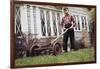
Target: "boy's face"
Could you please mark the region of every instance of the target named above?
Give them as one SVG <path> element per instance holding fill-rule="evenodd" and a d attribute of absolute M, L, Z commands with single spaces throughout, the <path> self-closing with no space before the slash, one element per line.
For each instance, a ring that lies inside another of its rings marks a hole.
<path fill-rule="evenodd" d="M 67 14 L 69 13 L 69 10 L 68 9 L 64 9 L 64 13 Z"/>

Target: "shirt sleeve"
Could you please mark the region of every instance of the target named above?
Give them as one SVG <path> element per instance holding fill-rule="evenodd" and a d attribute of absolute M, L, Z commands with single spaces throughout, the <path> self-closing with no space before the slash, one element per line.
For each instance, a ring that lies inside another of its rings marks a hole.
<path fill-rule="evenodd" d="M 74 28 L 76 24 L 75 22 L 75 18 L 74 20 L 73 16 L 71 16 L 71 20 L 73 23 Z"/>

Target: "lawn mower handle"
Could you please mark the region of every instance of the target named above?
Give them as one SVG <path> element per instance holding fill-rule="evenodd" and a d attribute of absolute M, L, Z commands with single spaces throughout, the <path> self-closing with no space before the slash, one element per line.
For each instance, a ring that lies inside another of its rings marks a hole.
<path fill-rule="evenodd" d="M 52 44 L 57 40 L 66 32 L 70 29 L 71 29 L 71 27 L 67 29 L 66 28 L 64 32 L 57 37 L 52 41 L 51 40 L 51 44 Z"/>

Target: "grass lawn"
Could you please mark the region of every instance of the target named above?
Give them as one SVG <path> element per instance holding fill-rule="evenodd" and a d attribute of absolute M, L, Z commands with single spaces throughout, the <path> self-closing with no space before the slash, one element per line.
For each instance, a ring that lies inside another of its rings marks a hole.
<path fill-rule="evenodd" d="M 66 63 L 79 62 L 93 61 L 95 60 L 94 53 L 94 52 L 93 48 L 88 48 L 86 49 L 82 49 L 77 51 L 67 52 L 69 53 L 64 53 L 60 55 L 55 56 L 53 55 L 46 55 L 42 56 L 30 57 L 20 58 L 15 60 L 15 65 L 18 66 L 30 65 L 41 64 L 49 64 L 62 63 Z"/>

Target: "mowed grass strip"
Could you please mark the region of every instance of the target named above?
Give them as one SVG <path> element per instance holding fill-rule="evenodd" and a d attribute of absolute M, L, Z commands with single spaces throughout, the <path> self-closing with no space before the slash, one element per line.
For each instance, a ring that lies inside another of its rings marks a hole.
<path fill-rule="evenodd" d="M 42 56 L 28 57 L 20 58 L 15 60 L 15 65 L 18 66 L 30 65 L 41 64 L 49 64 L 62 63 L 68 63 L 77 62 L 81 62 L 94 61 L 95 60 L 94 57 L 94 52 L 93 48 L 89 48 L 85 49 L 81 49 L 77 51 L 67 52 L 69 53 L 64 53 L 60 55 L 55 56 L 53 55 L 46 55 Z"/>

